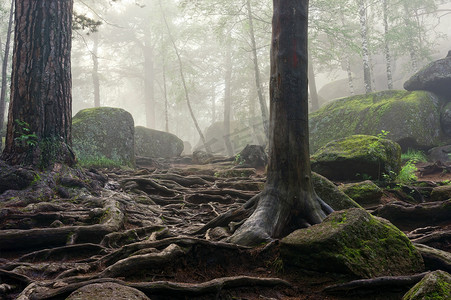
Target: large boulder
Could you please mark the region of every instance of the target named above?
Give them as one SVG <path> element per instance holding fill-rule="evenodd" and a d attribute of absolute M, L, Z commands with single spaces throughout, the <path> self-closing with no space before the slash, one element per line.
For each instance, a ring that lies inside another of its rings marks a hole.
<path fill-rule="evenodd" d="M 444 145 L 446 146 L 435 147 L 429 150 L 428 152 L 428 156 L 430 161 L 439 161 L 444 162 L 451 161 L 451 145 Z"/>
<path fill-rule="evenodd" d="M 137 156 L 150 157 L 154 157 L 169 158 L 176 157 L 180 156 L 183 151 L 184 147 L 183 141 L 173 134 L 161 131 L 155 130 L 140 126 L 136 126 L 135 129 L 135 153 Z"/>
<path fill-rule="evenodd" d="M 72 129 L 73 147 L 78 159 L 82 165 L 101 165 L 124 166 L 132 167 L 135 165 L 134 142 L 134 121 L 132 115 L 123 109 L 107 107 L 92 108 L 79 111 L 73 118 Z"/>
<path fill-rule="evenodd" d="M 428 274 L 418 283 L 403 296 L 402 300 L 444 300 L 451 299 L 451 276 L 449 273 L 439 270 Z"/>
<path fill-rule="evenodd" d="M 394 175 L 398 173 L 401 167 L 401 149 L 399 145 L 393 141 L 372 136 L 362 135 L 356 135 L 331 142 L 320 149 L 311 157 L 311 164 L 312 170 L 332 180 L 343 180 L 370 179 L 381 179 L 385 175 Z"/>
<path fill-rule="evenodd" d="M 310 144 L 312 153 L 331 141 L 357 134 L 378 135 L 383 131 L 388 132 L 387 138 L 399 143 L 403 149 L 411 148 L 422 149 L 430 148 L 443 143 L 444 135 L 441 130 L 440 119 L 440 106 L 438 98 L 431 93 L 422 91 L 409 92 L 405 91 L 384 91 L 365 95 L 360 95 L 336 100 L 310 115 L 309 125 L 310 129 Z"/>
<path fill-rule="evenodd" d="M 338 211 L 331 214 L 320 224 L 314 225 L 308 228 L 296 230 L 281 241 L 281 257 L 285 264 L 313 271 L 349 274 L 362 278 L 368 278 L 380 276 L 401 275 L 413 274 L 424 270 L 424 264 L 420 254 L 405 235 L 388 221 L 371 215 L 363 209 L 353 208 L 353 209 Z"/>
<path fill-rule="evenodd" d="M 338 188 L 348 196 L 361 205 L 366 208 L 373 207 L 381 204 L 381 199 L 383 195 L 383 190 L 376 185 L 376 184 L 369 180 L 365 180 L 365 181 L 354 183 L 343 184 Z"/>
<path fill-rule="evenodd" d="M 82 287 L 74 291 L 66 300 L 113 300 L 111 299 L 120 300 L 149 300 L 149 298 L 142 292 L 134 288 L 119 284 L 111 282 L 106 282 L 104 283 L 100 283 L 90 284 Z"/>
<path fill-rule="evenodd" d="M 439 95 L 443 96 L 446 100 L 451 101 L 451 57 L 446 57 L 446 58 L 435 61 L 427 65 L 415 74 L 408 80 L 404 84 L 404 88 L 409 91 L 422 90 L 429 91 Z"/>
<path fill-rule="evenodd" d="M 315 191 L 320 198 L 325 202 L 334 210 L 340 210 L 352 208 L 361 208 L 361 206 L 348 196 L 344 193 L 332 182 L 326 178 L 312 171 L 312 183 Z"/>

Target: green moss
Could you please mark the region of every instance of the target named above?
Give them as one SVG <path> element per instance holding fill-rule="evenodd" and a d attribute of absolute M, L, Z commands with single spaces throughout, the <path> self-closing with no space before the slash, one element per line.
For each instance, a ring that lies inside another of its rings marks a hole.
<path fill-rule="evenodd" d="M 436 271 L 426 275 L 423 279 L 404 295 L 403 300 L 446 300 L 450 299 L 451 293 L 451 275 L 443 271 Z"/>
<path fill-rule="evenodd" d="M 384 91 L 365 95 L 360 95 L 336 100 L 310 115 L 310 126 L 311 138 L 310 145 L 313 152 L 333 140 L 356 134 L 376 135 L 383 130 L 389 131 L 388 138 L 397 141 L 408 138 L 414 135 L 418 137 L 417 143 L 424 145 L 436 145 L 440 139 L 436 129 L 441 127 L 438 108 L 434 103 L 432 94 L 421 91 L 410 92 L 406 91 Z"/>

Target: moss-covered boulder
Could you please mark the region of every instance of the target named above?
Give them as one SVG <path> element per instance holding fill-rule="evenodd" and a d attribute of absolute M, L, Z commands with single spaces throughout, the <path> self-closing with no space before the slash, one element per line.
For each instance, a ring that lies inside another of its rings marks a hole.
<path fill-rule="evenodd" d="M 156 157 L 167 158 L 176 157 L 180 156 L 183 151 L 184 147 L 183 141 L 173 134 L 161 131 L 155 130 L 140 126 L 136 126 L 135 129 L 135 153 L 137 156 L 152 157 Z"/>
<path fill-rule="evenodd" d="M 340 210 L 352 208 L 360 208 L 361 206 L 348 196 L 344 193 L 332 182 L 326 178 L 312 171 L 312 183 L 315 191 L 319 197 L 335 210 Z"/>
<path fill-rule="evenodd" d="M 354 208 L 347 210 L 337 211 L 328 216 L 323 222 L 305 229 L 296 230 L 281 241 L 281 256 L 284 264 L 309 270 L 353 275 L 360 278 L 368 278 L 380 276 L 413 274 L 424 270 L 424 264 L 421 256 L 406 236 L 398 229 L 385 219 L 378 218 L 371 215 L 363 209 Z"/>
<path fill-rule="evenodd" d="M 431 198 L 431 201 L 445 201 L 449 199 L 451 199 L 451 185 L 443 185 L 445 186 L 441 186 L 433 188 L 430 198 Z"/>
<path fill-rule="evenodd" d="M 404 91 L 385 91 L 365 95 L 361 95 L 339 99 L 325 106 L 316 112 L 311 114 L 309 122 L 310 132 L 310 144 L 312 153 L 331 141 L 357 134 L 376 135 L 380 134 L 382 130 L 388 132 L 388 138 L 400 144 L 403 149 L 412 148 L 429 148 L 439 145 L 443 140 L 443 134 L 441 130 L 439 100 L 432 93 L 421 91 L 408 92 Z"/>
<path fill-rule="evenodd" d="M 451 57 L 448 57 L 432 62 L 424 67 L 415 74 L 408 80 L 404 84 L 404 88 L 409 91 L 422 90 L 428 91 L 444 96 L 449 100 L 451 100 Z"/>
<path fill-rule="evenodd" d="M 340 186 L 339 189 L 355 201 L 364 207 L 372 207 L 381 204 L 381 199 L 383 195 L 383 190 L 376 185 L 376 184 L 369 180 L 364 180 L 366 181 L 361 182 L 345 184 Z"/>
<path fill-rule="evenodd" d="M 399 145 L 393 141 L 372 136 L 362 135 L 357 135 L 330 142 L 311 156 L 312 170 L 332 180 L 376 179 L 380 179 L 385 174 L 397 174 L 401 167 L 401 149 Z"/>
<path fill-rule="evenodd" d="M 410 290 L 403 296 L 402 300 L 447 300 L 451 299 L 451 276 L 449 273 L 439 270 L 428 274 L 418 283 Z"/>
<path fill-rule="evenodd" d="M 99 108 L 92 108 L 79 111 L 73 118 L 72 128 L 73 148 L 80 163 L 87 166 L 127 166 L 132 167 L 135 165 L 134 142 L 134 121 L 132 115 L 126 111 L 120 108 L 103 107 Z"/>
<path fill-rule="evenodd" d="M 111 282 L 106 282 L 104 283 L 99 283 L 87 285 L 80 288 L 73 292 L 66 300 L 110 300 L 114 299 L 119 300 L 149 300 L 149 298 L 142 292 L 134 288 L 119 284 Z"/>

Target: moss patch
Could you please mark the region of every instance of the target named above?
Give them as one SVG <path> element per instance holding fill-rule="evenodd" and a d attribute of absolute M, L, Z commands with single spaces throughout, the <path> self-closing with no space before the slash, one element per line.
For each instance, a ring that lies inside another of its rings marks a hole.
<path fill-rule="evenodd" d="M 440 114 L 438 101 L 433 94 L 422 91 L 409 92 L 405 91 L 385 91 L 364 95 L 360 95 L 336 100 L 310 115 L 309 125 L 310 129 L 310 145 L 312 153 L 331 141 L 357 134 L 376 135 L 383 130 L 388 131 L 388 138 L 397 142 L 404 148 L 430 148 L 440 144 L 443 138 L 440 128 Z"/>
<path fill-rule="evenodd" d="M 381 196 L 382 198 L 383 192 L 381 188 L 380 188 L 370 180 L 366 180 L 366 181 L 355 183 L 346 184 L 339 187 L 339 189 L 362 206 L 369 206 L 376 205 L 380 204 Z"/>
<path fill-rule="evenodd" d="M 446 272 L 440 270 L 431 273 L 427 275 L 418 283 L 410 290 L 405 294 L 402 300 L 446 300 L 451 299 L 451 275 Z"/>
<path fill-rule="evenodd" d="M 420 272 L 424 269 L 422 257 L 409 240 L 402 232 L 386 220 L 378 218 L 372 216 L 363 209 L 350 209 L 332 213 L 322 223 L 306 229 L 297 230 L 282 240 L 281 245 L 281 252 L 284 263 L 306 269 L 322 272 L 327 272 L 351 274 L 357 277 L 367 278 L 390 275 L 402 275 Z"/>

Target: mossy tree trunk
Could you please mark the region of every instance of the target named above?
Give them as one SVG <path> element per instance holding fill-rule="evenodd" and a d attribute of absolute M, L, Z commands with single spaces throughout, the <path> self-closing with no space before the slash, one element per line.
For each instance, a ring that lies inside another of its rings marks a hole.
<path fill-rule="evenodd" d="M 70 165 L 75 162 L 75 157 L 70 149 L 71 141 L 71 107 L 72 103 L 71 88 L 71 45 L 73 0 L 52 1 L 32 0 L 16 0 L 14 50 L 11 83 L 11 99 L 9 111 L 6 142 L 3 158 L 11 164 L 23 163 L 46 168 L 56 162 L 62 162 Z"/>
<path fill-rule="evenodd" d="M 257 245 L 275 238 L 281 237 L 298 228 L 322 222 L 326 215 L 332 211 L 315 193 L 312 185 L 309 152 L 308 116 L 307 43 L 308 0 L 273 0 L 274 8 L 271 51 L 270 112 L 270 136 L 269 145 L 270 149 L 267 181 L 255 211 L 246 221 L 228 240 L 234 243 L 248 245 Z"/>

